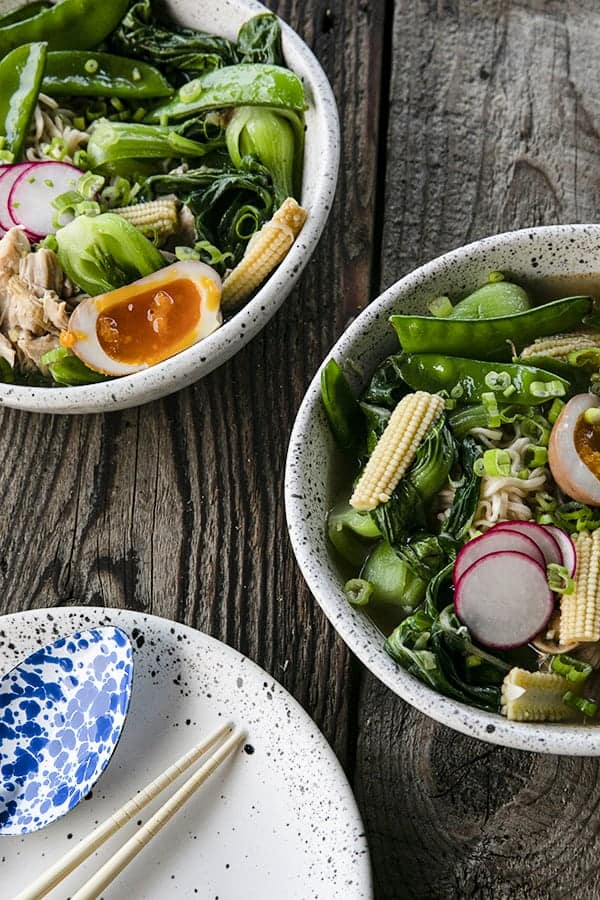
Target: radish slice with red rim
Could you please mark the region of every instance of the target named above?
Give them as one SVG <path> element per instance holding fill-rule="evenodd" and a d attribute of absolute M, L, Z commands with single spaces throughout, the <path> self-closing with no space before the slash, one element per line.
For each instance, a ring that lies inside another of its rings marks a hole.
<path fill-rule="evenodd" d="M 455 607 L 458 618 L 469 630 L 473 638 L 483 646 L 499 649 L 511 649 L 526 645 L 546 627 L 554 609 L 554 596 L 547 583 L 545 567 L 527 555 L 512 551 L 503 551 L 489 554 L 477 561 L 464 572 L 455 589 Z"/>
<path fill-rule="evenodd" d="M 40 162 L 33 164 L 14 180 L 8 200 L 9 213 L 16 222 L 37 235 L 44 236 L 57 232 L 54 222 L 57 211 L 52 202 L 63 193 L 76 190 L 77 182 L 83 172 L 70 164 L 59 162 Z M 61 224 L 66 224 L 74 217 L 69 215 Z"/>
<path fill-rule="evenodd" d="M 9 197 L 15 181 L 25 172 L 32 167 L 33 163 L 23 163 L 5 167 L 0 173 L 0 225 L 4 231 L 8 231 L 17 224 L 10 215 L 9 210 Z"/>
<path fill-rule="evenodd" d="M 575 546 L 571 537 L 561 529 L 556 526 L 548 525 L 543 527 L 554 537 L 558 544 L 561 552 L 562 560 L 562 564 L 567 570 L 570 576 L 573 577 L 576 571 L 577 558 Z"/>
<path fill-rule="evenodd" d="M 561 549 L 555 537 L 545 527 L 533 522 L 521 520 L 516 520 L 498 523 L 492 530 L 509 530 L 518 532 L 527 536 L 534 540 L 544 555 L 546 565 L 553 563 L 563 565 Z"/>
<path fill-rule="evenodd" d="M 527 536 L 516 531 L 493 529 L 486 533 L 471 540 L 462 547 L 457 557 L 453 572 L 453 579 L 455 586 L 466 570 L 478 560 L 491 553 L 503 551 L 513 551 L 522 553 L 531 557 L 540 565 L 545 566 L 545 558 L 537 543 Z"/>

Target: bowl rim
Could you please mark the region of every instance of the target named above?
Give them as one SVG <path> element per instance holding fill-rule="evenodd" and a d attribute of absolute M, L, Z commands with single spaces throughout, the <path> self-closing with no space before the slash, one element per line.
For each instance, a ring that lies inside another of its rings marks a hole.
<path fill-rule="evenodd" d="M 315 199 L 301 234 L 283 261 L 257 292 L 251 301 L 216 331 L 199 342 L 162 362 L 136 373 L 97 384 L 71 387 L 38 387 L 0 383 L 0 405 L 32 412 L 56 414 L 83 414 L 118 410 L 145 404 L 195 383 L 228 360 L 257 335 L 283 304 L 314 252 L 330 214 L 334 199 L 340 159 L 340 125 L 336 100 L 327 76 L 313 52 L 291 26 L 279 17 L 285 56 L 292 54 L 301 60 L 304 71 L 299 74 L 311 97 L 316 115 L 315 126 L 327 125 L 328 136 L 320 156 L 312 193 Z M 272 11 L 257 0 L 232 0 L 236 7 L 247 10 L 248 16 Z"/>
<path fill-rule="evenodd" d="M 380 653 L 373 654 L 368 643 L 357 639 L 355 631 L 357 618 L 365 615 L 341 604 L 341 593 L 336 595 L 320 583 L 325 580 L 322 564 L 316 565 L 307 524 L 310 519 L 310 506 L 306 499 L 306 482 L 295 460 L 306 446 L 305 435 L 320 404 L 320 380 L 322 368 L 334 357 L 341 362 L 350 355 L 356 341 L 381 315 L 387 304 L 409 291 L 425 278 L 430 277 L 449 263 L 478 255 L 481 251 L 497 246 L 520 245 L 532 237 L 561 239 L 590 234 L 600 240 L 600 224 L 577 224 L 530 227 L 489 236 L 454 249 L 427 262 L 403 276 L 370 303 L 339 338 L 326 356 L 312 380 L 300 405 L 290 438 L 286 463 L 284 492 L 288 532 L 297 563 L 312 594 L 335 629 L 350 649 L 370 672 L 401 698 L 432 719 L 466 735 L 494 744 L 515 749 L 563 755 L 600 756 L 600 727 L 554 723 L 522 723 L 509 721 L 499 714 L 487 712 L 444 696 L 420 681 L 387 656 L 382 643 Z"/>

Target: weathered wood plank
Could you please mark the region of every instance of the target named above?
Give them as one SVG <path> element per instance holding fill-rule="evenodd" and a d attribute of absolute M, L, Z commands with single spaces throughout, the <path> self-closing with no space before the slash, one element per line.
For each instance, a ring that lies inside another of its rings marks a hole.
<path fill-rule="evenodd" d="M 339 194 L 329 229 L 299 288 L 263 334 L 220 371 L 179 395 L 137 410 L 82 419 L 37 417 L 6 410 L 0 411 L 0 494 L 4 500 L 0 531 L 0 611 L 7 612 L 36 606 L 83 602 L 142 609 L 193 624 L 239 648 L 283 682 L 312 714 L 345 763 L 352 759 L 354 703 L 357 679 L 350 656 L 308 594 L 293 560 L 286 533 L 282 487 L 286 448 L 294 416 L 311 375 L 354 309 L 368 294 L 375 181 L 382 4 L 354 1 L 336 11 L 319 2 L 294 2 L 271 3 L 307 40 L 327 69 L 339 99 L 346 144 Z"/>
<path fill-rule="evenodd" d="M 485 234 L 527 225 L 596 220 L 599 196 L 600 59 L 594 49 L 600 40 L 600 10 L 592 2 L 494 2 L 490 0 L 449 0 L 445 2 L 397 0 L 395 13 L 381 286 L 387 286 L 421 262 Z M 370 677 L 361 686 L 356 786 L 371 844 L 379 898 L 529 898 L 593 898 L 600 893 L 597 783 L 600 771 L 598 761 L 538 756 L 495 748 L 458 735 L 415 712 Z"/>

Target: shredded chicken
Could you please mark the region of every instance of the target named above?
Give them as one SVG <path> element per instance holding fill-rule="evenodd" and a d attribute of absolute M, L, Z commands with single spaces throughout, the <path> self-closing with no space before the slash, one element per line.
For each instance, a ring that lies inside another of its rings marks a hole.
<path fill-rule="evenodd" d="M 11 368 L 14 368 L 15 358 L 16 353 L 14 348 L 10 341 L 0 332 L 0 357 L 7 361 Z"/>
<path fill-rule="evenodd" d="M 43 306 L 38 298 L 27 284 L 20 279 L 17 275 L 13 275 L 8 281 L 5 288 L 5 307 L 2 322 L 6 333 L 11 340 L 15 340 L 18 332 L 27 331 L 34 335 L 40 335 L 45 333 L 43 310 Z"/>
<path fill-rule="evenodd" d="M 49 370 L 40 362 L 44 354 L 59 346 L 58 334 L 68 327 L 70 308 L 62 297 L 73 295 L 72 285 L 68 284 L 56 255 L 53 251 L 43 248 L 33 252 L 27 238 L 19 228 L 12 228 L 0 241 L 0 357 L 6 360 L 13 369 L 16 365 L 24 374 L 39 372 L 46 375 Z"/>
<path fill-rule="evenodd" d="M 29 372 L 33 373 L 39 371 L 44 375 L 48 375 L 49 369 L 40 362 L 44 354 L 60 346 L 58 335 L 46 334 L 35 337 L 25 333 L 16 340 L 17 352 L 21 370 L 25 372 Z"/>
<path fill-rule="evenodd" d="M 5 290 L 6 296 L 5 316 L 3 321 L 9 338 L 13 339 L 13 333 L 17 330 L 28 331 L 32 336 L 37 336 L 47 333 L 57 333 L 68 326 L 68 316 L 65 302 L 61 302 L 55 291 L 45 290 L 41 296 L 36 295 L 32 288 L 17 276 L 13 276 L 8 282 Z"/>
<path fill-rule="evenodd" d="M 19 268 L 19 276 L 34 292 L 38 297 L 42 297 L 46 291 L 51 291 L 62 297 L 64 285 L 64 275 L 56 254 L 51 249 L 41 248 L 21 258 Z"/>
<path fill-rule="evenodd" d="M 21 229 L 15 227 L 9 230 L 0 241 L 0 321 L 3 317 L 5 306 L 5 293 L 7 284 L 12 277 L 18 274 L 21 260 L 25 256 L 30 252 L 30 243 Z"/>
<path fill-rule="evenodd" d="M 43 318 L 49 332 L 56 328 L 59 331 L 66 330 L 68 326 L 69 316 L 66 303 L 60 299 L 56 292 L 52 290 L 46 290 L 41 298 L 43 309 Z"/>

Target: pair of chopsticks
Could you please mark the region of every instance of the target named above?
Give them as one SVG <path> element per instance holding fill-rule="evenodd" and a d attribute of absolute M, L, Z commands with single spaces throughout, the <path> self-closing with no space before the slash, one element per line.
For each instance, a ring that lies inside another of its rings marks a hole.
<path fill-rule="evenodd" d="M 212 747 L 224 738 L 224 742 L 212 753 L 202 765 L 140 829 L 72 896 L 71 900 L 95 900 L 100 894 L 134 858 L 223 762 L 245 739 L 245 733 L 233 730 L 233 725 L 227 724 L 190 750 L 127 802 L 113 815 L 98 826 L 91 834 L 48 869 L 27 888 L 16 896 L 13 900 L 40 900 L 165 789 L 180 775 L 198 760 Z"/>

